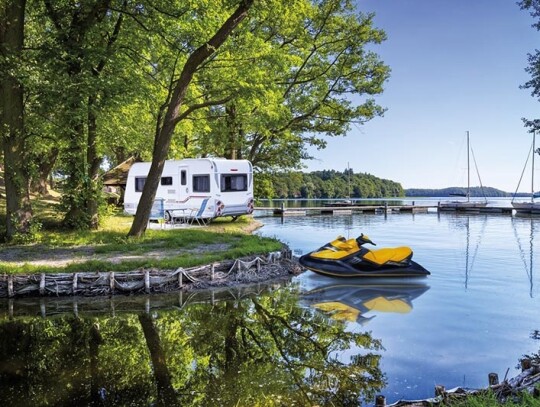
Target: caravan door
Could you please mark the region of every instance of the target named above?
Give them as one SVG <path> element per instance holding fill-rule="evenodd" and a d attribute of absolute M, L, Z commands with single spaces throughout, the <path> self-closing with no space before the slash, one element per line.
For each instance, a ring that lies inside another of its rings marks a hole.
<path fill-rule="evenodd" d="M 180 202 L 185 203 L 188 199 L 191 193 L 192 188 L 191 186 L 191 182 L 189 168 L 188 166 L 179 166 L 179 195 L 178 197 Z"/>

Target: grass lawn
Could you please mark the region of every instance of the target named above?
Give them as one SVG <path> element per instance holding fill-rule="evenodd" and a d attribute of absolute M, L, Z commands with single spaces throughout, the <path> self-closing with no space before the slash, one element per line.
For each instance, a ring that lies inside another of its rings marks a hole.
<path fill-rule="evenodd" d="M 255 254 L 261 254 L 279 250 L 283 245 L 275 239 L 264 238 L 250 234 L 259 225 L 253 218 L 244 216 L 233 222 L 228 218 L 220 218 L 205 227 L 170 229 L 148 229 L 141 239 L 127 238 L 133 217 L 120 214 L 122 210 L 104 219 L 99 229 L 94 231 L 79 231 L 63 230 L 59 227 L 61 218 L 57 210 L 58 194 L 43 198 L 34 198 L 33 203 L 35 217 L 43 226 L 35 235 L 35 241 L 29 244 L 19 245 L 0 244 L 0 273 L 38 273 L 98 271 L 126 271 L 142 268 L 170 269 L 180 267 L 188 267 Z M 0 188 L 0 228 L 5 227 L 5 194 Z"/>

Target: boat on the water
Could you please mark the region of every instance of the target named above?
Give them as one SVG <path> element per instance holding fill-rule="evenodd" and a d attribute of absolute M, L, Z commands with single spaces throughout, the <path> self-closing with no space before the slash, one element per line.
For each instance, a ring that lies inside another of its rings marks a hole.
<path fill-rule="evenodd" d="M 369 244 L 375 245 L 367 235 L 361 234 L 357 239 L 346 239 L 340 236 L 333 241 L 326 244 L 318 249 L 300 257 L 299 261 L 302 266 L 318 274 L 336 277 L 402 277 L 425 276 L 431 274 L 424 267 L 412 260 L 413 253 L 411 249 L 405 246 L 392 248 L 384 248 L 376 250 L 367 249 L 364 245 Z"/>
<path fill-rule="evenodd" d="M 458 200 L 454 201 L 442 202 L 439 205 L 439 210 L 458 211 L 471 211 L 478 210 L 487 206 L 487 201 L 484 197 L 484 201 L 470 201 L 470 152 L 471 152 L 469 131 L 467 131 L 467 192 L 459 195 L 467 198 L 464 200 Z"/>
<path fill-rule="evenodd" d="M 532 146 L 525 164 L 524 171 L 527 164 L 529 157 L 532 152 L 532 164 L 531 187 L 531 197 L 530 201 L 526 202 L 515 202 L 515 193 L 512 202 L 513 207 L 517 213 L 521 213 L 540 214 L 540 202 L 536 202 L 535 199 L 540 198 L 540 192 L 534 192 L 534 183 L 535 161 L 535 154 L 540 154 L 540 148 L 536 148 L 535 143 L 535 131 L 533 131 L 533 139 Z M 519 187 L 519 182 L 516 190 L 516 194 Z"/>

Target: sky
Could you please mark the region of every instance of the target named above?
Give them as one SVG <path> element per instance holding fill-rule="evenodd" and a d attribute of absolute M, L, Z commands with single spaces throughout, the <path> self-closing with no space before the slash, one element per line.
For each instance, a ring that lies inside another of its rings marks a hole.
<path fill-rule="evenodd" d="M 384 30 L 388 37 L 385 43 L 371 47 L 392 70 L 383 94 L 374 99 L 387 110 L 383 117 L 377 117 L 362 126 L 353 124 L 347 136 L 342 138 L 329 138 L 326 150 L 308 150 L 317 159 L 304 162 L 308 171 L 331 169 L 342 171 L 349 165 L 355 172 L 365 172 L 401 183 L 404 188 L 439 188 L 467 185 L 467 163 L 466 132 L 470 131 L 470 141 L 480 177 L 476 173 L 471 155 L 471 186 L 483 185 L 511 192 L 516 190 L 532 141 L 532 136 L 523 125 L 522 118 L 540 118 L 540 101 L 531 96 L 530 89 L 519 89 L 531 77 L 525 71 L 528 55 L 540 47 L 540 33 L 532 27 L 534 20 L 526 10 L 521 10 L 514 0 L 355 0 L 361 12 L 375 12 L 374 26 Z M 527 192 L 531 189 L 531 170 L 530 161 L 518 191 Z M 536 156 L 535 186 L 540 191 L 540 157 Z"/>

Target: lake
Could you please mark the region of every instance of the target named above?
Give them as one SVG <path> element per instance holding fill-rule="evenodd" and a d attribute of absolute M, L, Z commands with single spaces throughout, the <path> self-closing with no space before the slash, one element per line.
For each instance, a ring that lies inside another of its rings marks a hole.
<path fill-rule="evenodd" d="M 152 296 L 87 299 L 21 299 L 0 301 L 0 391 L 4 405 L 156 405 L 160 406 L 343 405 L 372 404 L 375 394 L 385 394 L 388 403 L 400 400 L 432 397 L 436 383 L 447 387 L 486 387 L 488 374 L 495 371 L 500 378 L 516 376 L 521 356 L 539 353 L 540 307 L 540 284 L 534 270 L 539 270 L 534 248 L 540 247 L 540 218 L 513 217 L 506 215 L 425 214 L 404 214 L 289 217 L 258 217 L 265 224 L 257 233 L 282 239 L 298 255 L 314 249 L 340 235 L 351 238 L 365 232 L 379 247 L 407 245 L 414 250 L 414 259 L 431 272 L 427 278 L 403 279 L 336 280 L 306 272 L 290 280 L 233 289 Z"/>
<path fill-rule="evenodd" d="M 540 346 L 536 332 L 540 327 L 540 284 L 534 271 L 538 269 L 538 261 L 533 254 L 540 249 L 539 233 L 540 218 L 527 218 L 498 215 L 428 213 L 414 215 L 406 214 L 264 218 L 265 225 L 258 233 L 267 236 L 274 236 L 284 241 L 299 255 L 314 249 L 340 235 L 351 238 L 365 232 L 379 247 L 405 245 L 413 247 L 414 259 L 430 271 L 432 275 L 421 279 L 402 281 L 402 300 L 421 291 L 409 288 L 413 282 L 425 285 L 425 290 L 411 301 L 412 306 L 406 311 L 386 312 L 368 311 L 361 321 L 349 322 L 349 330 L 368 331 L 383 344 L 381 367 L 387 378 L 387 384 L 382 392 L 390 400 L 432 397 L 436 383 L 450 388 L 458 386 L 477 388 L 486 386 L 488 373 L 497 372 L 502 381 L 508 368 L 508 377 L 518 374 L 515 368 L 523 354 L 538 353 Z M 296 279 L 301 287 L 308 291 L 320 285 L 341 283 L 307 272 Z M 397 293 L 390 290 L 388 299 L 399 298 L 399 288 Z M 358 290 L 357 303 L 368 293 Z M 379 283 L 384 294 L 384 280 L 369 284 Z M 395 279 L 389 285 L 401 285 Z M 355 286 L 360 287 L 365 283 L 357 281 Z M 343 293 L 336 293 L 335 300 Z"/>

